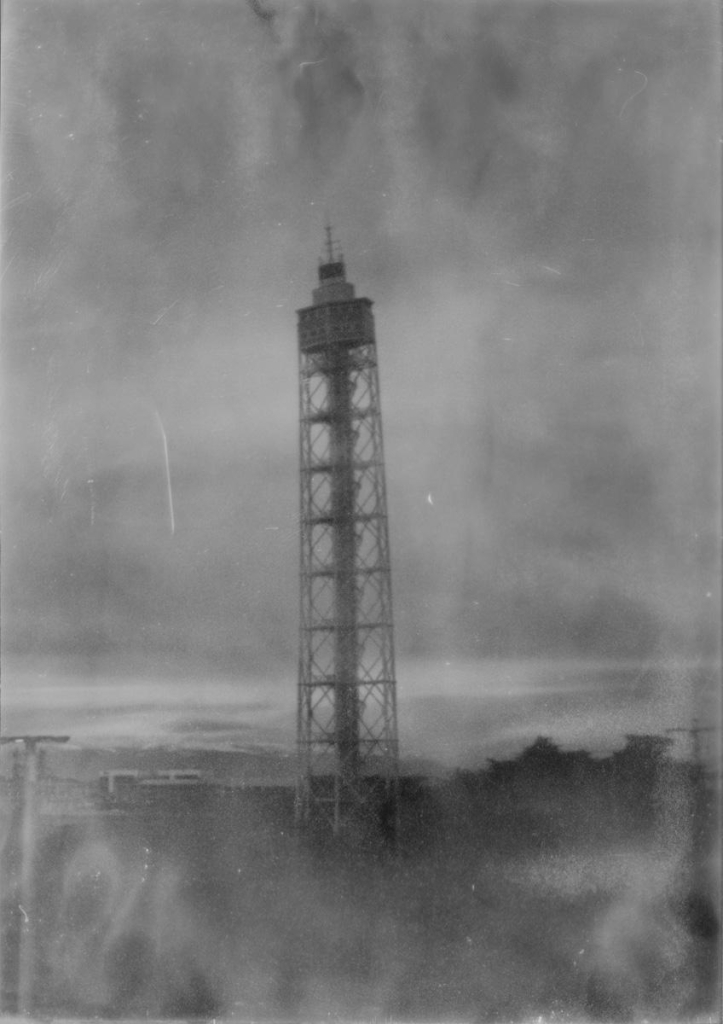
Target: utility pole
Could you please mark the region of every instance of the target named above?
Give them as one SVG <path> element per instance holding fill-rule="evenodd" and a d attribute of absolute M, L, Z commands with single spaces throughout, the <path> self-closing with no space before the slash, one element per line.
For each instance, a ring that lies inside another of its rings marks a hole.
<path fill-rule="evenodd" d="M 384 803 L 386 823 L 396 829 L 398 781 L 398 748 L 389 544 L 376 345 L 371 300 L 355 297 L 354 286 L 346 280 L 345 263 L 327 226 L 325 259 L 319 263 L 319 286 L 313 291 L 312 305 L 298 311 L 300 386 L 301 610 L 297 732 L 299 759 L 296 817 L 301 825 L 325 819 L 337 835 L 375 801 Z"/>
<path fill-rule="evenodd" d="M 37 828 L 37 803 L 39 783 L 38 747 L 45 743 L 67 743 L 71 737 L 46 735 L 21 735 L 0 738 L 2 744 L 21 744 L 23 748 L 23 760 L 20 829 L 20 871 L 18 908 L 22 916 L 19 937 L 17 1013 L 26 1016 L 32 1012 L 34 999 L 36 906 L 35 891 Z"/>

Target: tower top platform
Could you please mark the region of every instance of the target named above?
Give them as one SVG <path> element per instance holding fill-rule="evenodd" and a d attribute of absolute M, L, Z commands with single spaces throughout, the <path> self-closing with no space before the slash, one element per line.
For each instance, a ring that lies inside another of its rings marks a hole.
<path fill-rule="evenodd" d="M 321 349 L 354 347 L 374 343 L 374 327 L 370 299 L 356 296 L 353 284 L 347 281 L 345 263 L 337 244 L 331 240 L 331 229 L 327 227 L 326 259 L 322 258 L 319 263 L 318 272 L 319 285 L 312 290 L 312 304 L 297 311 L 299 319 L 298 330 L 299 344 L 302 351 L 310 352 Z"/>
<path fill-rule="evenodd" d="M 319 286 L 312 291 L 312 303 L 316 306 L 325 304 L 330 302 L 347 301 L 355 298 L 355 292 L 353 284 L 347 282 L 346 277 L 345 265 L 343 259 L 339 258 L 331 262 L 320 263 L 318 272 L 319 276 Z"/>

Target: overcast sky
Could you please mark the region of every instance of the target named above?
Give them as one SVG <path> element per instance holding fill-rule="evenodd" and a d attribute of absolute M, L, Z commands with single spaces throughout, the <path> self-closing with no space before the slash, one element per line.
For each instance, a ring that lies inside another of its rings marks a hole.
<path fill-rule="evenodd" d="M 6 666 L 27 658 L 100 676 L 109 671 L 231 674 L 293 672 L 296 658 L 298 537 L 296 308 L 309 303 L 327 214 L 343 247 L 350 279 L 375 302 L 388 478 L 398 653 L 403 657 L 693 658 L 716 653 L 719 616 L 720 34 L 714 2 L 445 2 L 222 0 L 7 0 L 2 38 L 3 372 L 3 638 Z"/>

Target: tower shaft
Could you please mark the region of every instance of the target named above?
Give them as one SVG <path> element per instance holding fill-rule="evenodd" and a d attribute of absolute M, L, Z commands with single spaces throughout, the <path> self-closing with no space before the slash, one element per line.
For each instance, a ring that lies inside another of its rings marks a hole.
<path fill-rule="evenodd" d="M 355 566 L 354 467 L 354 442 L 348 352 L 343 346 L 333 351 L 333 367 L 329 375 L 329 414 L 331 475 L 332 560 L 335 590 L 336 737 L 341 779 L 347 784 L 353 784 L 358 768 L 358 748 L 359 742 L 357 685 L 357 595 Z"/>
<path fill-rule="evenodd" d="M 319 267 L 320 286 L 313 292 L 313 304 L 299 311 L 298 337 L 300 366 L 301 594 L 300 651 L 298 698 L 298 812 L 302 823 L 320 818 L 328 821 L 336 832 L 381 800 L 397 802 L 398 754 L 389 547 L 375 335 L 370 299 L 354 297 L 354 287 L 346 281 L 343 261 L 329 262 Z"/>

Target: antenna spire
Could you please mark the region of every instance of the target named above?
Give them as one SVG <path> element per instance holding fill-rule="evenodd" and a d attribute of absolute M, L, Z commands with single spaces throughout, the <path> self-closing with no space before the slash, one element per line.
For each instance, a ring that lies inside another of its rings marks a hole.
<path fill-rule="evenodd" d="M 328 220 L 325 227 L 326 239 L 326 248 L 327 262 L 330 263 L 334 262 L 334 242 L 332 238 L 332 227 Z"/>

